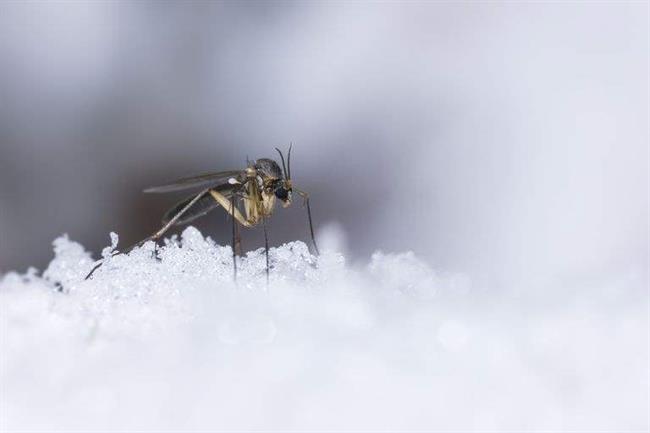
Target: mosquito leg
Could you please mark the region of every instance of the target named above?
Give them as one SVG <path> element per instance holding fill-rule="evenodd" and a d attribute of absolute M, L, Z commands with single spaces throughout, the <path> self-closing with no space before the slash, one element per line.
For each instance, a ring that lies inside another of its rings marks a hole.
<path fill-rule="evenodd" d="M 161 259 L 159 255 L 158 248 L 158 244 L 157 240 L 154 240 L 154 247 L 153 256 L 157 261 L 161 261 Z"/>
<path fill-rule="evenodd" d="M 306 204 L 308 217 L 311 240 L 313 244 L 316 255 L 320 255 L 318 247 L 315 239 L 312 220 L 310 207 L 309 198 L 307 195 L 305 202 Z"/>
<path fill-rule="evenodd" d="M 199 200 L 209 191 L 209 189 L 205 189 L 200 192 L 166 224 L 154 234 L 146 238 L 122 251 L 112 253 L 112 256 L 128 253 L 135 248 L 143 245 L 150 240 L 156 241 L 158 239 L 172 227 L 181 217 L 185 213 Z M 103 260 L 96 264 L 85 278 L 86 280 L 89 279 L 96 270 L 103 265 L 104 261 Z"/>
<path fill-rule="evenodd" d="M 320 255 L 318 247 L 315 239 L 312 220 L 311 211 L 310 207 L 309 194 L 303 191 L 293 188 L 304 200 L 303 206 L 306 206 L 310 233 L 312 243 L 317 256 Z"/>
<path fill-rule="evenodd" d="M 233 198 L 229 199 L 225 196 L 217 191 L 213 190 L 208 191 L 212 197 L 232 216 L 237 219 L 240 224 L 246 227 L 251 227 L 252 225 L 241 213 L 237 207 L 233 207 L 232 203 L 232 199 Z"/>
<path fill-rule="evenodd" d="M 266 269 L 266 280 L 267 286 L 268 288 L 269 280 L 269 248 L 268 237 L 266 219 L 265 217 L 262 217 L 262 221 L 263 225 L 265 242 L 265 247 Z"/>
<path fill-rule="evenodd" d="M 236 243 L 237 233 L 235 213 L 235 196 L 234 193 L 231 197 L 231 206 L 230 211 L 232 222 L 232 247 L 233 269 L 233 280 L 236 281 L 237 279 L 237 263 L 236 259 L 237 253 Z"/>
<path fill-rule="evenodd" d="M 88 280 L 97 269 L 102 266 L 103 262 L 104 261 L 101 261 L 95 265 L 87 275 L 85 278 L 85 280 Z"/>
<path fill-rule="evenodd" d="M 165 234 L 171 227 L 175 225 L 178 220 L 197 202 L 207 193 L 208 193 L 209 189 L 205 189 L 199 193 L 184 207 L 170 220 L 159 230 L 157 232 L 132 246 L 128 248 L 125 252 L 132 250 L 133 248 L 141 246 L 145 243 L 151 240 L 157 240 Z"/>
<path fill-rule="evenodd" d="M 236 235 L 235 242 L 237 253 L 240 256 L 244 255 L 243 254 L 243 250 L 242 241 L 241 230 L 242 232 L 240 225 L 236 224 Z M 247 198 L 244 194 L 236 192 L 232 192 L 234 196 L 243 200 L 247 200 Z M 231 214 L 229 211 L 226 213 Z"/>
<path fill-rule="evenodd" d="M 317 256 L 320 255 L 318 247 L 315 239 L 312 220 L 310 205 L 309 198 L 309 194 L 303 191 L 293 188 L 304 200 L 303 206 L 306 206 L 310 233 L 312 243 Z"/>
<path fill-rule="evenodd" d="M 241 239 L 241 231 L 239 225 L 235 224 L 236 228 L 235 239 L 235 248 L 236 246 L 237 255 L 242 256 L 243 254 L 242 244 Z"/>

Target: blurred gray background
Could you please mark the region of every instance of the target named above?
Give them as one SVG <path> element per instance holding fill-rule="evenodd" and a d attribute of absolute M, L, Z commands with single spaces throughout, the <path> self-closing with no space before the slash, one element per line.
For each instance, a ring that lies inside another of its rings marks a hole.
<path fill-rule="evenodd" d="M 499 3 L 233 2 L 79 2 L 63 3 L 1 2 L 0 7 L 0 271 L 45 266 L 52 255 L 50 242 L 64 232 L 96 253 L 109 243 L 108 231 L 116 231 L 127 245 L 158 229 L 160 215 L 181 196 L 143 195 L 141 189 L 195 172 L 238 168 L 249 158 L 274 156 L 273 148 L 294 144 L 293 171 L 296 184 L 311 193 L 318 232 L 338 226 L 346 235 L 351 262 L 364 263 L 369 253 L 379 248 L 391 251 L 413 250 L 439 270 L 467 273 L 472 279 L 496 286 L 526 282 L 526 287 L 541 287 L 552 281 L 599 281 L 619 274 L 647 280 L 648 242 L 648 6 L 646 2 Z M 308 236 L 302 208 L 279 209 L 270 226 L 273 244 Z M 197 225 L 220 242 L 230 241 L 224 215 L 215 212 Z M 260 232 L 244 233 L 245 248 L 260 246 Z"/>

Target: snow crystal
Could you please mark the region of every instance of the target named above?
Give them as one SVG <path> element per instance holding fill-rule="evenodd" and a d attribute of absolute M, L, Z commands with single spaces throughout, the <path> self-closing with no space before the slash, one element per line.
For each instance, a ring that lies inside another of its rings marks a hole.
<path fill-rule="evenodd" d="M 292 242 L 270 250 L 271 270 L 267 286 L 263 248 L 239 257 L 237 281 L 233 281 L 232 251 L 189 227 L 157 248 L 150 242 L 126 254 L 112 255 L 120 250 L 117 233 L 110 233 L 111 244 L 101 252 L 103 264 L 88 281 L 83 279 L 94 265 L 90 252 L 64 235 L 53 242 L 55 257 L 41 276 L 34 268 L 24 274 L 8 273 L 0 279 L 0 428 L 4 430 L 323 430 L 638 430 L 647 428 L 648 376 L 647 333 L 647 299 L 637 287 L 624 288 L 631 280 L 614 281 L 617 291 L 570 290 L 565 298 L 539 302 L 520 293 L 474 291 L 467 276 L 439 272 L 412 253 L 374 253 L 366 266 L 350 267 L 335 247 L 324 248 L 321 257 L 313 256 L 303 242 Z M 323 245 L 342 245 L 340 238 Z"/>

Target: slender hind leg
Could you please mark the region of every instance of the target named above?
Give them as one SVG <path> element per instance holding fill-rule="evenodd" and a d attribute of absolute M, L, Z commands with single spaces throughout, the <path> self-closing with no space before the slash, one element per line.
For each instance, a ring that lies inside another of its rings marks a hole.
<path fill-rule="evenodd" d="M 151 240 L 156 241 L 176 223 L 180 218 L 184 214 L 199 200 L 209 191 L 209 189 L 205 189 L 200 192 L 167 223 L 162 228 L 152 235 L 142 240 L 122 251 L 112 253 L 112 257 L 121 254 L 125 254 L 129 252 L 133 249 L 142 245 Z M 86 280 L 89 279 L 96 270 L 103 265 L 104 261 L 103 260 L 93 267 L 93 268 L 85 278 Z"/>
<path fill-rule="evenodd" d="M 262 216 L 262 221 L 263 225 L 265 242 L 265 247 L 266 269 L 266 279 L 267 285 L 268 287 L 269 279 L 269 250 L 268 235 L 267 231 L 266 218 Z"/>

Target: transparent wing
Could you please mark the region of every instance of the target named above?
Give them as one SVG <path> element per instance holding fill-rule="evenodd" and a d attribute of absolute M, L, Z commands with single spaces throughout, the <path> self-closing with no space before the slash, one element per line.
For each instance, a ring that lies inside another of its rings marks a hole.
<path fill-rule="evenodd" d="M 206 214 L 220 206 L 210 194 L 206 194 L 200 199 L 189 209 L 182 216 L 174 225 L 180 225 L 188 223 Z M 166 224 L 191 201 L 196 197 L 196 193 L 179 202 L 165 213 L 162 220 L 163 224 Z M 227 183 L 213 188 L 214 189 L 219 191 L 226 196 L 230 197 L 233 191 L 233 187 Z"/>
<path fill-rule="evenodd" d="M 243 172 L 240 170 L 232 170 L 212 173 L 208 173 L 179 179 L 169 184 L 147 188 L 143 191 L 146 193 L 162 193 L 185 190 L 203 186 L 207 186 L 212 183 L 216 185 L 226 181 L 230 178 L 239 176 Z"/>

